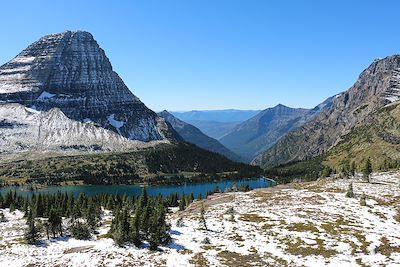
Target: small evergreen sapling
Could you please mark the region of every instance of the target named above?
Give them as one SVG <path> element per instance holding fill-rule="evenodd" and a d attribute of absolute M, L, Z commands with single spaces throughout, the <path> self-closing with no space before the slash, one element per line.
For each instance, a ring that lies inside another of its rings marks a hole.
<path fill-rule="evenodd" d="M 38 225 L 36 224 L 34 215 L 33 214 L 31 210 L 29 210 L 26 223 L 28 226 L 28 227 L 25 232 L 24 237 L 28 244 L 36 244 L 38 240 L 40 237 L 40 230 Z"/>
<path fill-rule="evenodd" d="M 72 236 L 76 239 L 83 240 L 87 240 L 91 238 L 90 230 L 88 225 L 86 224 L 84 224 L 78 220 L 72 224 L 70 231 L 71 229 L 71 231 Z"/>
<path fill-rule="evenodd" d="M 0 223 L 7 222 L 7 220 L 4 215 L 3 212 L 0 212 Z"/>
<path fill-rule="evenodd" d="M 369 183 L 370 181 L 370 175 L 372 172 L 372 166 L 370 158 L 368 158 L 365 163 L 364 166 L 363 171 L 363 175 L 367 182 Z"/>
<path fill-rule="evenodd" d="M 367 206 L 366 201 L 366 197 L 365 193 L 363 193 L 360 199 L 360 205 L 363 206 Z"/>
<path fill-rule="evenodd" d="M 203 202 L 201 207 L 200 214 L 199 222 L 200 226 L 200 229 L 208 231 L 206 230 L 208 230 L 205 217 L 205 210 Z"/>
<path fill-rule="evenodd" d="M 354 198 L 353 183 L 350 183 L 348 187 L 348 191 L 346 193 L 346 197 L 350 198 Z"/>

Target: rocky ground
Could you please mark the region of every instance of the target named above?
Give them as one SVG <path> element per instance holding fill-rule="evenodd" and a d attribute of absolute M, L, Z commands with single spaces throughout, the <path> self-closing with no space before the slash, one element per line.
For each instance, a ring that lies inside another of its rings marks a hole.
<path fill-rule="evenodd" d="M 24 244 L 22 236 L 25 225 L 21 213 L 4 211 L 8 222 L 0 223 L 0 266 L 172 266 L 400 266 L 400 185 L 400 173 L 373 174 L 370 184 L 358 179 L 343 179 L 335 180 L 330 178 L 315 182 L 305 183 L 298 183 L 266 189 L 260 189 L 245 193 L 227 193 L 214 195 L 205 201 L 196 201 L 183 212 L 175 211 L 170 215 L 173 243 L 157 252 L 151 252 L 146 248 L 136 248 L 131 246 L 120 248 L 114 245 L 112 240 L 103 237 L 109 226 L 111 216 L 106 214 L 100 233 L 90 241 L 79 241 L 72 238 L 61 238 L 44 242 L 39 246 L 29 246 Z M 199 222 L 200 208 L 203 203 L 206 211 L 206 222 L 208 230 L 204 230 Z M 350 182 L 353 182 L 355 198 L 347 198 L 345 194 Z M 366 194 L 366 206 L 359 205 L 362 192 Z"/>

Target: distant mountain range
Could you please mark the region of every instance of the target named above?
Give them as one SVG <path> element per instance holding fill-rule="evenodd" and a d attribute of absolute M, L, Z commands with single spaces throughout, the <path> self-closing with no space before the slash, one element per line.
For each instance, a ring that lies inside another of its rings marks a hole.
<path fill-rule="evenodd" d="M 224 110 L 205 110 L 177 112 L 169 112 L 181 120 L 191 124 L 200 129 L 204 133 L 212 138 L 219 139 L 223 136 L 228 133 L 238 124 L 250 118 L 259 112 L 261 110 L 247 110 L 228 109 Z"/>
<path fill-rule="evenodd" d="M 204 110 L 182 111 L 175 111 L 169 112 L 174 116 L 184 121 L 207 121 L 228 122 L 239 122 L 244 121 L 252 117 L 261 110 L 247 110 L 229 109 L 224 110 Z"/>
<path fill-rule="evenodd" d="M 196 145 L 204 149 L 215 152 L 219 154 L 223 155 L 232 160 L 237 161 L 241 161 L 240 157 L 225 147 L 218 141 L 206 135 L 196 127 L 177 118 L 167 111 L 164 111 L 157 114 L 164 118 L 167 122 L 171 124 L 174 129 L 185 141 Z"/>
<path fill-rule="evenodd" d="M 304 124 L 320 112 L 331 107 L 334 97 L 330 97 L 319 105 L 312 109 L 292 108 L 280 104 L 272 108 L 265 109 L 253 117 L 237 125 L 228 133 L 221 138 L 220 142 L 233 151 L 244 158 L 248 162 L 252 161 L 256 156 L 270 147 L 282 137 L 294 129 Z"/>

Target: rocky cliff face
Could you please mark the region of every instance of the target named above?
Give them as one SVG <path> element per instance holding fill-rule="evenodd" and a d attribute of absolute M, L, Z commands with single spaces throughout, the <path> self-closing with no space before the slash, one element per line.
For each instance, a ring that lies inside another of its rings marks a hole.
<path fill-rule="evenodd" d="M 161 140 L 173 135 L 164 120 L 144 105 L 136 96 L 132 94 L 117 73 L 113 71 L 111 64 L 104 52 L 99 46 L 90 33 L 81 31 L 74 32 L 68 31 L 63 33 L 50 35 L 44 37 L 30 45 L 12 60 L 0 67 L 0 101 L 7 103 L 18 103 L 39 111 L 48 111 L 55 107 L 60 109 L 68 118 L 83 122 L 92 122 L 104 128 L 112 130 L 129 139 L 142 141 Z"/>
<path fill-rule="evenodd" d="M 363 71 L 354 85 L 348 90 L 340 95 L 336 96 L 331 107 L 326 109 L 310 121 L 298 129 L 290 133 L 261 155 L 253 163 L 259 164 L 265 168 L 298 160 L 303 160 L 317 156 L 327 151 L 341 141 L 343 136 L 349 133 L 354 129 L 368 123 L 371 119 L 371 114 L 375 113 L 384 107 L 398 102 L 400 98 L 400 55 L 396 55 L 374 61 L 367 69 Z"/>
<path fill-rule="evenodd" d="M 70 154 L 80 152 L 99 152 L 122 151 L 142 148 L 158 144 L 163 141 L 142 142 L 128 139 L 110 130 L 95 126 L 93 123 L 84 123 L 67 118 L 60 109 L 54 108 L 46 112 L 41 112 L 30 109 L 20 104 L 0 104 L 0 159 L 7 159 L 15 158 L 21 152 L 31 153 L 33 155 L 40 153 Z"/>

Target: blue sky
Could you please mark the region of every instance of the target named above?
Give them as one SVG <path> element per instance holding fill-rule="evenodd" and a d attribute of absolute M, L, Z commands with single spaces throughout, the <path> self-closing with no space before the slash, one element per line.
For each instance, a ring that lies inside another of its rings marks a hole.
<path fill-rule="evenodd" d="M 0 15 L 0 64 L 7 62 L 29 44 L 46 34 L 71 30 L 83 30 L 90 31 L 111 60 L 113 66 L 128 86 L 146 105 L 155 110 L 223 109 L 227 108 L 250 109 L 263 109 L 280 103 L 295 107 L 313 107 L 326 98 L 350 87 L 361 72 L 376 58 L 399 53 L 400 49 L 399 19 L 400 1 L 322 1 L 284 1 L 229 0 L 195 1 L 188 0 L 176 1 L 169 0 L 159 1 L 146 0 L 142 1 L 2 1 Z"/>

